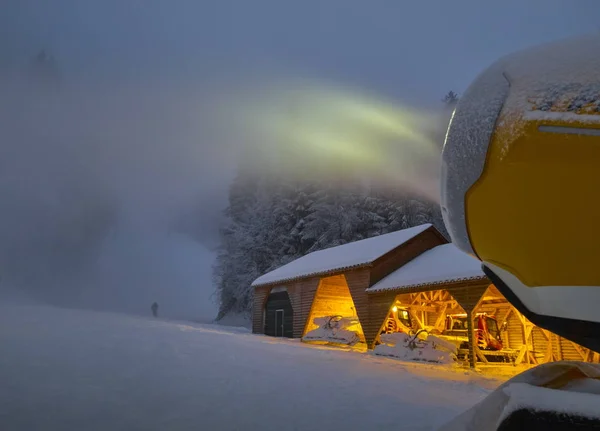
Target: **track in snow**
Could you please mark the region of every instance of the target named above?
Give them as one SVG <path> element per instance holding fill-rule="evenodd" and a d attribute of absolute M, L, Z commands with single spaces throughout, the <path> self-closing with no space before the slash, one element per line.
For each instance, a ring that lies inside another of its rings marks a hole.
<path fill-rule="evenodd" d="M 8 431 L 37 429 L 54 430 L 311 430 L 341 429 L 345 430 L 385 429 L 426 430 L 443 422 L 479 401 L 499 383 L 473 374 L 449 370 L 433 365 L 403 363 L 370 355 L 309 346 L 297 342 L 252 335 L 242 330 L 217 326 L 164 321 L 116 314 L 32 306 L 0 306 L 0 429 Z"/>

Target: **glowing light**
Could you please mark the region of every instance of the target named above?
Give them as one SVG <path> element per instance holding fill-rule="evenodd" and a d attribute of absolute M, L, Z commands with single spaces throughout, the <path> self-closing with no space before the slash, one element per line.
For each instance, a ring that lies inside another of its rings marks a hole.
<path fill-rule="evenodd" d="M 449 132 L 452 125 L 452 122 L 454 118 L 456 111 L 456 109 L 454 109 L 451 116 L 445 136 L 443 146 L 445 148 L 448 137 Z"/>
<path fill-rule="evenodd" d="M 397 312 L 398 311 L 398 307 L 397 306 L 393 306 L 392 310 L 393 312 Z"/>
<path fill-rule="evenodd" d="M 322 84 L 296 80 L 266 87 L 246 101 L 236 101 L 232 106 L 234 116 L 228 115 L 226 120 L 230 126 L 233 119 L 240 127 L 244 142 L 255 143 L 266 157 L 275 158 L 278 165 L 287 172 L 296 172 L 314 179 L 314 175 L 320 165 L 330 175 L 341 178 L 367 172 L 374 181 L 415 192 L 432 200 L 438 201 L 439 146 L 434 141 L 443 135 L 439 114 L 410 108 L 356 91 L 329 84 Z"/>

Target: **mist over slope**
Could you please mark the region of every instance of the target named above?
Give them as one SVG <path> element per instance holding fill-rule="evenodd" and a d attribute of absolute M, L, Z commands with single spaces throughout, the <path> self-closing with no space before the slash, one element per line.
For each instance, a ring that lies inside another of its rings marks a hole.
<path fill-rule="evenodd" d="M 221 207 L 220 196 L 226 185 L 228 167 L 223 152 L 215 151 L 203 122 L 203 110 L 198 92 L 189 91 L 180 83 L 119 81 L 103 83 L 93 81 L 65 82 L 51 56 L 42 52 L 26 66 L 11 75 L 0 75 L 0 114 L 5 121 L 0 129 L 0 272 L 2 297 L 27 297 L 40 302 L 73 307 L 97 308 L 139 313 L 146 312 L 153 301 L 158 301 L 166 316 L 205 319 L 214 318 L 214 306 L 209 298 L 213 291 L 210 269 L 213 260 L 211 236 L 217 230 L 216 221 Z"/>

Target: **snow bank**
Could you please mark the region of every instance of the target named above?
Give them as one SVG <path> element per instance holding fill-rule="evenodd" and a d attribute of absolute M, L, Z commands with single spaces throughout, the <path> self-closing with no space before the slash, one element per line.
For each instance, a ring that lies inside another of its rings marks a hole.
<path fill-rule="evenodd" d="M 41 307 L 7 306 L 0 304 L 0 383 L 0 430 L 25 431 L 37 429 L 102 431 L 109 430 L 254 430 L 269 431 L 342 429 L 346 431 L 374 429 L 432 429 L 481 400 L 498 383 L 484 378 L 418 363 L 408 364 L 335 349 L 324 349 L 284 339 L 241 333 L 219 325 L 183 324 L 156 319 L 117 314 Z"/>
<path fill-rule="evenodd" d="M 412 260 L 368 289 L 371 292 L 443 283 L 453 281 L 469 280 L 486 277 L 481 268 L 481 264 L 478 260 L 463 252 L 452 244 L 444 244 L 429 250 Z"/>
<path fill-rule="evenodd" d="M 523 407 L 535 409 L 539 411 L 548 410 L 581 415 L 589 417 L 600 417 L 599 396 L 591 394 L 600 394 L 600 385 L 590 383 L 590 380 L 600 381 L 600 364 L 596 364 L 571 361 L 559 361 L 539 365 L 514 377 L 502 385 L 483 400 L 439 428 L 438 431 L 492 431 L 497 429 L 497 424 L 511 412 Z"/>
<path fill-rule="evenodd" d="M 288 281 L 299 277 L 303 277 L 336 270 L 340 270 L 369 264 L 378 258 L 411 239 L 432 226 L 430 223 L 358 241 L 310 253 L 260 277 L 253 282 L 251 286 L 257 286 L 265 284 Z"/>
<path fill-rule="evenodd" d="M 251 328 L 252 324 L 250 316 L 240 313 L 229 313 L 215 323 L 221 325 L 231 327 L 241 328 L 245 329 L 249 331 Z"/>
<path fill-rule="evenodd" d="M 524 383 L 513 383 L 503 389 L 504 393 L 509 397 L 508 403 L 499 419 L 499 423 L 513 412 L 522 409 L 532 409 L 538 412 L 555 412 L 564 414 L 575 415 L 591 418 L 600 418 L 600 392 L 588 393 L 573 391 L 561 390 L 539 387 Z"/>
<path fill-rule="evenodd" d="M 455 362 L 457 349 L 453 344 L 434 336 L 430 336 L 425 340 L 416 340 L 417 347 L 411 348 L 410 343 L 413 337 L 405 333 L 393 333 L 391 334 L 381 334 L 381 340 L 382 344 L 376 346 L 373 353 L 377 355 L 393 357 L 404 360 L 418 361 L 447 364 L 451 364 Z"/>

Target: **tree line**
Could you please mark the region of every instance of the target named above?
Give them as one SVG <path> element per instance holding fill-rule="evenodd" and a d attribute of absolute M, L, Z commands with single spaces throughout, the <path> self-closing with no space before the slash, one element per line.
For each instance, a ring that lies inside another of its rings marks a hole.
<path fill-rule="evenodd" d="M 219 302 L 218 320 L 230 313 L 250 313 L 252 305 L 252 282 L 261 275 L 311 252 L 427 223 L 433 223 L 443 234 L 447 235 L 438 205 L 419 196 L 402 190 L 394 191 L 378 189 L 369 184 L 368 178 L 360 177 L 331 178 L 321 175 L 298 177 L 278 168 L 277 164 L 259 169 L 250 160 L 261 155 L 248 154 L 238 168 L 238 172 L 229 189 L 229 204 L 224 213 L 225 222 L 220 231 L 220 244 L 213 270 L 213 275 Z M 459 97 L 452 90 L 442 100 L 443 106 L 449 114 Z M 443 140 L 443 134 L 436 139 Z"/>

